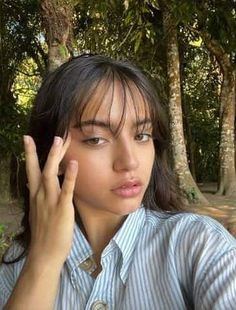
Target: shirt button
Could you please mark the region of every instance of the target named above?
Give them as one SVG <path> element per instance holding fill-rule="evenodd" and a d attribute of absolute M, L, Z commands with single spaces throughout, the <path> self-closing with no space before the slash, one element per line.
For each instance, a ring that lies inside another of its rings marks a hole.
<path fill-rule="evenodd" d="M 83 270 L 87 272 L 93 272 L 97 267 L 95 262 L 93 258 L 91 257 L 88 258 L 79 265 L 79 267 Z"/>
<path fill-rule="evenodd" d="M 96 301 L 92 306 L 92 308 L 90 309 L 95 310 L 109 310 L 108 307 L 105 302 L 101 301 Z"/>

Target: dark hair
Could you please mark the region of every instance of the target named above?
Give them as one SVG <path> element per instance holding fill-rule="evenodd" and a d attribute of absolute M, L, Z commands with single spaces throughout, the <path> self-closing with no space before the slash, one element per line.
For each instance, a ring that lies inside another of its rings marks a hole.
<path fill-rule="evenodd" d="M 35 99 L 34 105 L 32 110 L 29 127 L 29 133 L 33 138 L 36 144 L 40 167 L 43 168 L 55 135 L 63 137 L 68 131 L 72 119 L 75 118 L 79 125 L 82 116 L 88 104 L 95 94 L 99 86 L 103 83 L 103 89 L 102 94 L 99 94 L 101 100 L 110 86 L 114 87 L 114 83 L 118 81 L 120 83 L 123 94 L 123 116 L 125 115 L 126 103 L 126 95 L 127 89 L 133 97 L 133 86 L 138 90 L 145 103 L 145 113 L 149 113 L 153 126 L 153 132 L 155 152 L 155 158 L 150 182 L 143 199 L 144 207 L 154 210 L 176 211 L 181 209 L 180 204 L 181 202 L 176 190 L 175 184 L 169 167 L 167 155 L 168 147 L 168 130 L 166 118 L 154 87 L 139 69 L 127 61 L 113 60 L 107 57 L 99 55 L 83 55 L 79 57 L 73 58 L 48 75 L 42 84 Z M 30 231 L 28 215 L 29 213 L 29 195 L 28 190 L 25 185 L 25 212 L 22 222 L 23 232 L 15 238 L 23 245 L 24 251 L 14 262 L 26 255 L 30 241 Z M 138 117 L 138 109 L 135 105 L 135 99 L 133 101 L 137 119 Z M 122 116 L 117 133 L 118 133 L 123 121 Z"/>

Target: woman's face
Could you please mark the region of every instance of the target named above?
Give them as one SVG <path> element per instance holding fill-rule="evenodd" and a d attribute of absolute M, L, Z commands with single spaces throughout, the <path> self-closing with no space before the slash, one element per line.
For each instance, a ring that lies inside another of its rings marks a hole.
<path fill-rule="evenodd" d="M 152 128 L 149 116 L 145 111 L 146 104 L 137 89 L 133 85 L 131 88 L 132 96 L 128 90 L 126 92 L 126 108 L 124 118 L 122 118 L 123 107 L 123 96 L 122 89 L 119 83 L 115 83 L 112 96 L 112 86 L 103 98 L 102 103 L 97 99 L 100 91 L 102 92 L 102 84 L 97 90 L 91 101 L 86 108 L 81 119 L 81 124 L 82 130 L 77 126 L 70 127 L 71 143 L 62 162 L 63 167 L 72 159 L 77 160 L 79 168 L 74 193 L 74 199 L 77 210 L 90 210 L 94 215 L 102 212 L 121 216 L 126 215 L 134 211 L 140 206 L 144 194 L 149 183 L 154 159 L 154 147 L 152 137 Z M 116 129 L 120 122 L 121 118 L 123 123 L 117 136 L 112 131 Z"/>

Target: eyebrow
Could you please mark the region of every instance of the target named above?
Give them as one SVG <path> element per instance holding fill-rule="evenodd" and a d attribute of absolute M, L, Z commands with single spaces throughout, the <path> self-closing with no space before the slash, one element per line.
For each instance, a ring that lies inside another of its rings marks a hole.
<path fill-rule="evenodd" d="M 109 122 L 105 122 L 100 120 L 93 119 L 91 120 L 81 121 L 80 124 L 77 124 L 73 127 L 78 127 L 83 128 L 89 126 L 96 126 L 111 130 L 109 129 L 111 128 L 111 124 Z M 134 127 L 138 127 L 143 126 L 148 124 L 152 124 L 152 122 L 150 118 L 145 118 L 143 119 L 138 121 L 134 123 Z"/>

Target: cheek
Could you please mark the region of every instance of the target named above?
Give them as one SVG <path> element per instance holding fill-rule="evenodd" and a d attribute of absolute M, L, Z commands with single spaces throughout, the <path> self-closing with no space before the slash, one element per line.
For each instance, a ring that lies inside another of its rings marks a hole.
<path fill-rule="evenodd" d="M 62 163 L 62 165 L 65 169 L 65 167 L 71 159 L 72 160 L 77 160 L 78 162 L 78 170 L 77 183 L 84 187 L 85 186 L 92 184 L 97 184 L 100 182 L 101 178 L 104 174 L 104 171 L 107 171 L 108 164 L 109 166 L 108 160 L 104 160 L 104 156 L 101 155 L 103 154 L 84 152 L 83 150 L 79 151 L 72 151 L 74 150 L 67 152 L 64 157 Z"/>
<path fill-rule="evenodd" d="M 109 171 L 104 164 L 104 160 L 100 161 L 93 158 L 85 158 L 82 162 L 84 164 L 79 164 L 78 171 L 75 188 L 75 192 L 78 197 L 85 199 L 95 197 L 93 196 L 97 194 L 102 197 L 102 193 L 109 187 L 109 180 L 111 180 L 110 176 Z"/>
<path fill-rule="evenodd" d="M 152 145 L 147 151 L 144 155 L 143 153 L 143 167 L 147 170 L 145 171 L 150 172 L 150 170 L 152 170 L 153 165 L 155 156 L 155 152 L 154 145 Z"/>

